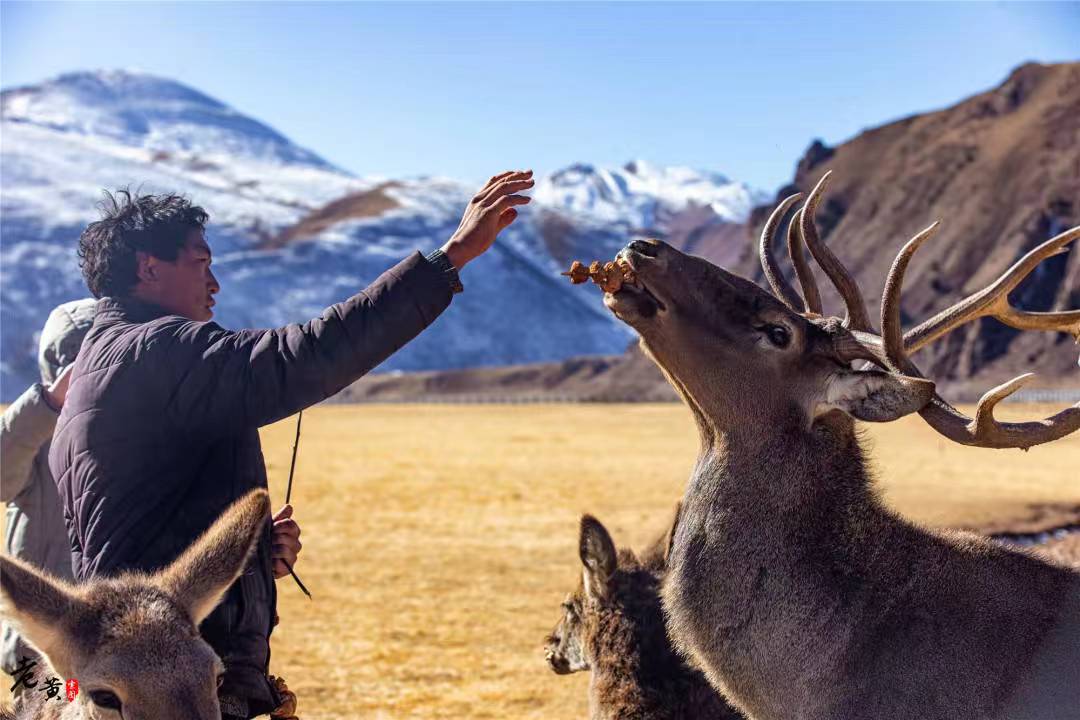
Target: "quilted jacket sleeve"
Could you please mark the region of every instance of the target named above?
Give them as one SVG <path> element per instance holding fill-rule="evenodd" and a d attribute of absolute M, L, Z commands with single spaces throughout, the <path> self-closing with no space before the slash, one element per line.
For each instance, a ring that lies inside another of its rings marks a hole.
<path fill-rule="evenodd" d="M 176 381 L 166 408 L 177 425 L 211 430 L 268 425 L 333 395 L 388 358 L 434 321 L 449 304 L 453 293 L 444 273 L 417 252 L 381 275 L 370 287 L 345 301 L 327 308 L 318 319 L 271 330 L 229 332 L 214 323 L 181 322 L 167 328 L 161 349 Z"/>

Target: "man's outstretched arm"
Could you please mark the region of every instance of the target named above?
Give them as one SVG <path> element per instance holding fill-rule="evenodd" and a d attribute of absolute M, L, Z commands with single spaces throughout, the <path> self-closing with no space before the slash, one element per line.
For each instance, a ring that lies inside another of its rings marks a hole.
<path fill-rule="evenodd" d="M 204 429 L 263 425 L 279 420 L 335 394 L 393 354 L 420 333 L 449 305 L 452 295 L 451 277 L 435 258 L 416 253 L 381 275 L 371 286 L 351 298 L 327 309 L 318 319 L 273 330 L 229 332 L 212 323 L 178 323 L 167 352 L 178 379 L 168 404 L 172 419 L 179 424 Z M 494 176 L 470 202 L 456 232 L 440 250 L 457 271 L 489 248 L 499 233 L 516 219 L 515 207 L 530 201 L 518 192 L 532 187 L 531 172 L 512 172 Z"/>

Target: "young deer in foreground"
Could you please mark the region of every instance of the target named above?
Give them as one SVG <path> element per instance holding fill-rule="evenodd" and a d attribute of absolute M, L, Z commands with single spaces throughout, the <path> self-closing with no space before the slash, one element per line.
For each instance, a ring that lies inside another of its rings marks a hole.
<path fill-rule="evenodd" d="M 639 558 L 629 549 L 618 551 L 604 525 L 587 514 L 580 521 L 579 552 L 583 568 L 581 583 L 562 603 L 563 615 L 547 642 L 546 659 L 551 669 L 559 675 L 591 670 L 589 698 L 590 716 L 593 720 L 735 720 L 742 717 L 710 685 L 701 672 L 688 666 L 674 649 L 666 633 L 659 594 L 671 536 L 670 530 Z"/>
<path fill-rule="evenodd" d="M 876 495 L 853 420 L 886 422 L 916 411 L 936 430 L 955 442 L 990 448 L 1029 447 L 1059 438 L 1080 428 L 1080 405 L 1040 422 L 1002 423 L 993 418 L 993 407 L 1028 378 L 1020 377 L 985 394 L 971 420 L 940 398 L 907 356 L 962 324 L 989 315 L 1015 328 L 1066 331 L 1080 338 L 1080 312 L 1030 313 L 1011 308 L 1006 296 L 1042 259 L 1065 251 L 1080 232 L 1076 227 L 1037 247 L 988 287 L 906 333 L 901 332 L 899 300 L 903 274 L 912 254 L 933 232 L 933 225 L 902 249 L 885 284 L 880 335 L 875 333 L 854 280 L 817 236 L 813 218 L 828 175 L 819 182 L 789 228 L 788 247 L 804 292 L 801 297 L 785 282 L 772 257 L 772 237 L 798 195 L 783 200 L 762 233 L 761 257 L 775 297 L 753 283 L 657 241 L 634 241 L 620 253 L 637 280 L 603 299 L 610 310 L 639 333 L 642 345 L 688 404 L 699 428 L 700 448 L 673 543 L 663 595 L 671 636 L 733 703 L 756 719 L 908 718 L 962 720 L 1080 718 L 1080 574 L 983 539 L 921 529 L 890 511 Z M 805 243 L 848 305 L 846 319 L 823 317 L 817 288 L 802 252 Z M 853 361 L 868 361 L 874 368 L 852 369 Z"/>
<path fill-rule="evenodd" d="M 18 699 L 14 717 L 0 711 L 0 717 L 40 720 L 109 720 L 221 720 L 216 690 L 225 667 L 198 632 L 198 627 L 241 573 L 257 539 L 270 520 L 269 494 L 260 489 L 235 502 L 189 549 L 168 567 L 152 575 L 132 573 L 75 586 L 52 578 L 20 560 L 0 555 L 0 608 L 45 656 L 47 667 L 37 666 L 34 673 L 39 686 L 44 677 L 73 678 L 79 682 L 79 693 L 71 703 L 64 698 L 50 700 L 36 688 Z"/>

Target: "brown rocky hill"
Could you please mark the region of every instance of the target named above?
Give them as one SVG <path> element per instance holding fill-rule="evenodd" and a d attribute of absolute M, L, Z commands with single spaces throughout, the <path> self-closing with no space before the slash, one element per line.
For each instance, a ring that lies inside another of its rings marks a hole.
<path fill-rule="evenodd" d="M 868 131 L 832 149 L 816 141 L 798 164 L 793 182 L 778 192 L 777 199 L 797 191 L 807 192 L 827 170 L 834 172 L 817 220 L 824 239 L 855 274 L 876 318 L 884 281 L 896 253 L 905 241 L 937 219 L 943 222 L 937 235 L 921 247 L 905 277 L 902 312 L 906 329 L 990 282 L 1026 252 L 1058 232 L 1080 224 L 1080 63 L 1053 65 L 1027 64 L 1016 69 L 1001 86 L 939 111 L 909 117 Z M 957 393 L 969 396 L 1022 372 L 1035 371 L 1044 385 L 1080 388 L 1079 349 L 1068 334 L 1022 333 L 985 318 L 950 335 L 915 358 L 924 371 Z M 1080 307 L 1080 250 L 1074 245 L 1069 253 L 1049 259 L 1010 296 L 1017 307 L 1040 311 Z M 762 281 L 758 259 L 748 252 L 738 266 L 740 272 Z M 756 236 L 772 206 L 755 209 L 750 223 Z M 826 296 L 826 311 L 840 312 L 842 305 L 834 293 Z M 828 282 L 818 273 L 823 289 Z"/>
<path fill-rule="evenodd" d="M 777 193 L 777 200 L 795 191 L 807 192 L 827 170 L 834 174 L 817 217 L 822 237 L 855 274 L 875 318 L 885 278 L 897 251 L 912 236 L 937 219 L 943 222 L 937 235 L 922 247 L 906 273 L 902 309 L 906 329 L 970 293 L 982 288 L 1030 249 L 1064 229 L 1080 224 L 1080 63 L 1020 66 L 998 87 L 939 111 L 915 115 L 866 131 L 834 148 L 815 141 L 798 163 L 793 181 Z M 352 399 L 398 396 L 482 393 L 509 396 L 612 396 L 674 397 L 649 360 L 633 349 L 623 357 L 460 373 L 425 373 L 423 379 L 372 377 L 355 386 Z M 1039 386 L 1080 390 L 1079 348 L 1068 334 L 1021 333 L 988 318 L 958 330 L 914 357 L 951 399 L 971 401 L 991 386 L 1023 372 L 1037 372 Z M 754 242 L 772 205 L 755 209 L 748 228 L 715 223 L 707 214 L 692 209 L 668 222 L 668 240 L 763 283 Z M 1014 305 L 1029 310 L 1080 308 L 1080 251 L 1074 244 L 1069 253 L 1050 258 L 1011 295 Z M 819 271 L 826 311 L 841 314 L 842 304 Z"/>

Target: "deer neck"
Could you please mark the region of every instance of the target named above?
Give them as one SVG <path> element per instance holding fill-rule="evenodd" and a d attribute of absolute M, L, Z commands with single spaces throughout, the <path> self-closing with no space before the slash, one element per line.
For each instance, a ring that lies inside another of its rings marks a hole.
<path fill-rule="evenodd" d="M 681 697 L 668 697 L 685 692 L 687 669 L 672 647 L 666 633 L 659 597 L 652 594 L 638 599 L 635 607 L 618 615 L 614 613 L 602 618 L 594 642 L 594 659 L 590 689 L 590 703 L 593 719 L 638 717 L 663 718 L 673 717 L 669 711 L 685 700 Z"/>
<path fill-rule="evenodd" d="M 861 693 L 874 702 L 892 703 L 889 687 L 874 685 L 874 671 L 905 679 L 912 688 L 949 678 L 950 687 L 962 689 L 974 710 L 950 712 L 949 717 L 985 717 L 1016 677 L 1057 613 L 1056 609 L 1075 576 L 1022 555 L 968 539 L 959 542 L 920 530 L 891 513 L 875 498 L 861 448 L 849 424 L 837 419 L 800 431 L 794 425 L 769 434 L 725 433 L 701 453 L 687 490 L 670 561 L 665 601 L 676 641 L 708 670 L 710 680 L 755 717 L 848 717 L 844 705 Z M 1009 617 L 1009 622 L 984 628 L 970 618 L 984 616 Z M 1009 662 L 964 663 L 972 652 Z M 877 663 L 869 674 L 855 658 Z M 939 653 L 928 659 L 919 653 L 930 645 Z M 881 716 L 910 716 L 899 699 L 901 709 Z M 835 678 L 827 690 L 816 678 Z"/>
<path fill-rule="evenodd" d="M 773 519 L 764 526 L 776 526 L 779 518 L 784 524 L 811 523 L 816 526 L 850 522 L 852 512 L 878 514 L 880 506 L 871 488 L 871 479 L 851 421 L 846 417 L 830 417 L 807 428 L 803 419 L 794 415 L 764 432 L 760 428 L 708 429 L 702 432 L 700 451 L 691 479 L 688 494 L 704 499 L 721 501 L 734 512 L 730 517 L 735 522 L 746 520 L 760 530 L 762 516 Z"/>
<path fill-rule="evenodd" d="M 710 679 L 746 708 L 773 710 L 773 698 L 757 696 L 763 687 L 785 687 L 806 668 L 798 664 L 820 660 L 825 667 L 837 661 L 860 624 L 859 601 L 851 602 L 847 593 L 860 594 L 877 581 L 878 566 L 888 567 L 877 538 L 888 535 L 889 516 L 874 500 L 862 454 L 849 422 L 807 429 L 794 422 L 769 434 L 735 431 L 720 433 L 703 445 L 685 496 L 672 556 L 667 590 L 681 589 L 674 597 L 666 591 L 669 613 L 674 607 L 677 619 L 674 635 L 678 639 L 710 633 L 718 643 L 707 648 L 686 647 L 706 667 L 698 652 L 705 649 L 723 658 L 722 666 L 754 668 L 743 676 L 756 679 L 752 686 L 731 686 L 729 679 L 711 675 Z M 709 613 L 697 612 L 694 608 L 709 607 Z"/>
<path fill-rule="evenodd" d="M 607 720 L 617 718 L 641 716 L 645 705 L 645 695 L 642 688 L 634 682 L 635 673 L 632 667 L 594 667 L 590 682 L 590 717 L 594 720 Z"/>

